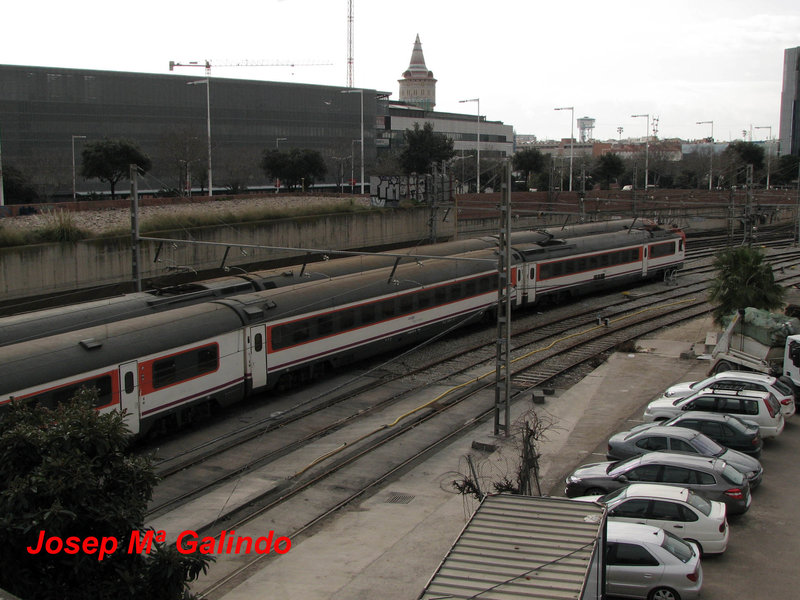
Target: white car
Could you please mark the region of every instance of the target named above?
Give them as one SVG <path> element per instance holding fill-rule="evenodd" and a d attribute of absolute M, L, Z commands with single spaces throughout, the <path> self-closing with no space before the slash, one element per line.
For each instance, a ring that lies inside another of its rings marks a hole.
<path fill-rule="evenodd" d="M 684 382 L 672 386 L 665 391 L 661 398 L 669 398 L 673 400 L 688 396 L 703 389 L 712 388 L 719 390 L 743 390 L 766 391 L 772 393 L 781 405 L 781 410 L 785 418 L 792 417 L 796 413 L 795 395 L 791 386 L 775 377 L 760 373 L 744 371 L 723 371 L 700 381 Z"/>
<path fill-rule="evenodd" d="M 599 502 L 607 506 L 609 520 L 642 524 L 661 528 L 697 545 L 702 554 L 720 554 L 726 550 L 730 534 L 727 519 L 727 512 L 725 503 L 709 500 L 693 491 L 686 488 L 654 484 L 632 484 L 601 496 L 587 496 L 576 498 L 576 500 Z"/>
<path fill-rule="evenodd" d="M 778 436 L 783 430 L 785 423 L 780 404 L 772 393 L 746 390 L 719 390 L 712 387 L 694 393 L 686 397 L 674 399 L 662 397 L 649 403 L 645 410 L 643 417 L 645 422 L 649 422 L 670 419 L 685 411 L 699 411 L 732 414 L 743 420 L 758 425 L 761 437 L 765 439 Z"/>
<path fill-rule="evenodd" d="M 610 596 L 656 600 L 692 600 L 697 598 L 702 586 L 703 576 L 697 547 L 662 529 L 640 524 L 618 522 L 609 520 L 607 524 L 606 567 L 606 593 Z"/>

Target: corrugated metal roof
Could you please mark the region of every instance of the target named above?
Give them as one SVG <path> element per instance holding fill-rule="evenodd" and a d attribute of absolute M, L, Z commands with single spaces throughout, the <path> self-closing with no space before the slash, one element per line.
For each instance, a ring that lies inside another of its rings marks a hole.
<path fill-rule="evenodd" d="M 595 503 L 578 502 L 566 499 L 504 495 L 498 495 L 485 498 L 420 596 L 420 600 L 479 598 L 483 600 L 498 600 L 514 598 L 541 599 L 580 598 L 590 570 L 595 547 L 602 541 L 605 519 L 605 508 Z"/>

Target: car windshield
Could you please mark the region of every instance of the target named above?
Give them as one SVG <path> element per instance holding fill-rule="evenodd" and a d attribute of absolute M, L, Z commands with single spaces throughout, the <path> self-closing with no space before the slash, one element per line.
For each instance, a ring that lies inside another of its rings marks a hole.
<path fill-rule="evenodd" d="M 625 497 L 627 493 L 627 486 L 613 491 L 599 498 L 598 501 L 604 503 L 608 503 L 611 501 L 621 497 Z"/>
<path fill-rule="evenodd" d="M 693 549 L 684 541 L 668 531 L 664 531 L 665 536 L 661 546 L 666 550 L 684 563 L 687 563 L 694 555 Z"/>
<path fill-rule="evenodd" d="M 689 504 L 704 514 L 704 515 L 709 516 L 711 512 L 712 506 L 709 500 L 697 494 L 690 489 L 686 500 L 688 504 Z"/>
<path fill-rule="evenodd" d="M 772 383 L 773 388 L 774 387 L 783 394 L 791 397 L 793 394 L 792 389 L 784 382 L 777 379 Z"/>
<path fill-rule="evenodd" d="M 733 415 L 725 415 L 725 420 L 729 425 L 735 429 L 740 432 L 754 432 L 759 429 L 757 425 L 745 422 Z"/>
<path fill-rule="evenodd" d="M 767 401 L 770 405 L 774 414 L 779 414 L 781 411 L 781 406 L 779 402 L 771 392 L 768 396 Z"/>
<path fill-rule="evenodd" d="M 606 469 L 606 472 L 608 475 L 615 476 L 621 472 L 627 471 L 628 465 L 641 459 L 641 456 L 633 456 L 616 462 L 611 462 Z"/>
<path fill-rule="evenodd" d="M 692 445 L 702 454 L 706 456 L 718 456 L 724 453 L 727 449 L 710 438 L 703 434 L 699 434 L 693 438 Z"/>
<path fill-rule="evenodd" d="M 724 479 L 730 483 L 738 486 L 742 486 L 745 481 L 744 475 L 739 471 L 727 464 L 726 464 L 722 471 L 722 475 Z"/>

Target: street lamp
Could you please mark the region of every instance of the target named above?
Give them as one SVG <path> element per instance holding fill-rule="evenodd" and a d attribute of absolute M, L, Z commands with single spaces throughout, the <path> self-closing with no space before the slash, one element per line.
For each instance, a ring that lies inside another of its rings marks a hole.
<path fill-rule="evenodd" d="M 75 139 L 86 139 L 86 136 L 82 135 L 71 135 L 72 151 L 72 196 L 74 201 L 76 198 L 76 178 L 75 155 Z"/>
<path fill-rule="evenodd" d="M 278 139 L 277 137 L 275 141 L 276 145 L 276 150 L 279 150 L 279 142 L 282 141 L 286 141 L 289 139 L 285 137 L 279 137 Z"/>
<path fill-rule="evenodd" d="M 647 114 L 640 114 L 632 115 L 633 118 L 645 117 L 647 121 L 646 127 L 645 148 L 645 190 L 647 190 L 649 181 L 648 177 L 649 165 L 649 134 L 650 124 L 649 126 L 650 117 L 649 113 Z"/>
<path fill-rule="evenodd" d="M 714 147 L 713 124 L 713 120 L 707 121 L 699 121 L 695 123 L 699 125 L 704 124 L 711 124 L 711 138 L 710 136 L 711 144 L 711 153 L 709 172 L 709 191 L 713 190 L 712 189 L 712 181 L 713 161 Z"/>
<path fill-rule="evenodd" d="M 769 129 L 769 134 L 767 148 L 767 172 L 766 189 L 770 189 L 770 156 L 772 133 L 771 135 L 772 126 L 757 126 L 753 129 Z"/>
<path fill-rule="evenodd" d="M 571 111 L 571 122 L 570 145 L 570 158 L 569 181 L 569 191 L 572 192 L 573 166 L 573 155 L 574 121 L 574 107 L 561 107 L 553 109 L 557 111 L 566 110 Z"/>
<path fill-rule="evenodd" d="M 207 93 L 207 147 L 208 193 L 209 198 L 213 195 L 212 178 L 211 147 L 211 131 L 210 108 L 210 88 L 209 77 L 202 80 L 187 82 L 187 85 L 205 85 Z"/>
<path fill-rule="evenodd" d="M 363 89 L 349 89 L 347 90 L 342 90 L 340 93 L 346 94 L 351 93 L 359 93 L 361 97 L 360 137 L 361 151 L 360 149 L 361 171 L 361 194 L 363 195 L 365 191 L 364 187 L 365 185 L 364 145 L 364 98 Z"/>
<path fill-rule="evenodd" d="M 459 103 L 477 102 L 477 159 L 477 163 L 476 175 L 477 173 L 476 190 L 478 194 L 481 191 L 480 184 L 480 159 L 481 137 L 480 105 L 480 98 L 474 98 L 472 99 L 460 100 Z"/>

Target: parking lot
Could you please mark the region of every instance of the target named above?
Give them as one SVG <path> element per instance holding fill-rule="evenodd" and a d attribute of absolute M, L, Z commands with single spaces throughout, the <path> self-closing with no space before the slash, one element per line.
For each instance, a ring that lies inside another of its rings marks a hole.
<path fill-rule="evenodd" d="M 797 415 L 789 419 L 783 433 L 777 438 L 766 441 L 764 450 L 760 458 L 765 470 L 763 484 L 753 492 L 753 504 L 746 514 L 730 519 L 731 535 L 728 549 L 723 555 L 705 558 L 703 564 L 705 580 L 701 596 L 705 600 L 724 600 L 732 598 L 772 598 L 776 600 L 800 597 L 796 578 L 798 538 L 800 531 L 800 508 L 797 499 L 800 494 L 800 422 Z"/>

